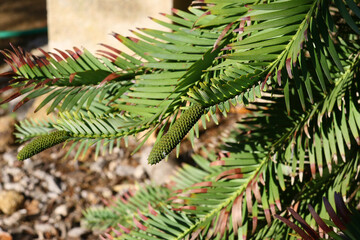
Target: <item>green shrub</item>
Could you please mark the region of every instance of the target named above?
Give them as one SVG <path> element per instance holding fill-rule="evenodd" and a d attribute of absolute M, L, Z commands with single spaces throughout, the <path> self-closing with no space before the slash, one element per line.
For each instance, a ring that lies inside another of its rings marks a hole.
<path fill-rule="evenodd" d="M 175 185 L 170 188 L 163 186 L 146 186 L 131 197 L 124 197 L 111 207 L 86 210 L 85 217 L 91 227 L 113 228 L 101 238 L 133 239 L 295 239 L 299 236 L 279 220 L 274 220 L 273 215 L 285 220 L 286 208 L 291 206 L 314 228 L 317 223 L 306 208 L 310 203 L 322 218 L 327 218 L 328 205 L 321 202 L 324 195 L 334 206 L 334 193 L 338 192 L 352 206 L 359 201 L 358 176 L 360 153 L 359 62 L 360 10 L 357 2 L 350 0 L 204 0 L 195 2 L 188 12 L 174 10 L 174 15 L 165 15 L 172 23 L 165 22 L 154 18 L 155 22 L 167 27 L 168 31 L 141 29 L 133 33 L 139 38 L 128 38 L 114 34 L 119 41 L 137 54 L 132 56 L 104 44 L 99 59 L 85 49 L 65 52 L 49 53 L 42 59 L 26 54 L 19 48 L 2 52 L 14 71 L 2 75 L 12 79 L 11 85 L 1 90 L 17 89 L 4 103 L 20 96 L 24 97 L 15 108 L 32 99 L 47 94 L 39 109 L 50 103 L 49 112 L 57 112 L 57 119 L 42 122 L 24 121 L 19 124 L 17 136 L 22 142 L 55 130 L 63 134 L 61 140 L 73 141 L 72 149 L 77 148 L 76 158 L 93 146 L 110 150 L 122 139 L 145 131 L 144 141 L 157 129 L 159 138 L 148 160 L 152 164 L 157 163 L 175 147 L 188 132 L 191 142 L 199 133 L 199 118 L 204 126 L 211 118 L 217 123 L 217 109 L 226 116 L 232 105 L 252 103 L 252 113 L 240 122 L 224 145 L 220 153 L 207 149 L 207 156 L 194 155 L 195 167 L 185 164 L 174 177 Z M 39 139 L 34 141 L 18 157 L 24 159 L 37 152 Z M 314 240 L 313 231 L 309 230 L 305 235 Z M 354 239 L 354 235 L 340 229 L 348 237 Z M 356 218 L 351 224 L 360 222 Z"/>

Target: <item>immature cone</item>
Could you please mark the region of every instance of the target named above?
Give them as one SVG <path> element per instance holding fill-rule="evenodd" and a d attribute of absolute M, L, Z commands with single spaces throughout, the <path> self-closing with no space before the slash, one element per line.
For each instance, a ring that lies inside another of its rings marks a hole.
<path fill-rule="evenodd" d="M 186 135 L 190 130 L 196 123 L 204 113 L 204 107 L 198 104 L 192 106 L 182 114 L 170 128 L 167 133 L 163 136 L 161 138 L 155 145 L 150 153 L 148 159 L 148 163 L 152 165 L 156 164 L 166 157 L 180 142 Z"/>
<path fill-rule="evenodd" d="M 65 131 L 55 131 L 51 133 L 43 136 L 41 136 L 35 139 L 28 144 L 18 153 L 17 158 L 18 160 L 22 161 L 35 155 L 49 148 L 65 141 L 70 137 L 69 133 Z"/>

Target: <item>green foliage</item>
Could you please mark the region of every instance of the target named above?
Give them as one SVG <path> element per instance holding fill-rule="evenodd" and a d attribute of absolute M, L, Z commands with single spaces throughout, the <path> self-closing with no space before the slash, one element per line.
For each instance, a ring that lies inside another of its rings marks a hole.
<path fill-rule="evenodd" d="M 103 208 L 90 208 L 85 211 L 84 212 L 89 227 L 100 227 L 105 230 L 106 229 L 113 226 L 118 226 L 120 225 L 124 228 L 129 227 L 128 222 L 132 221 L 132 218 L 139 212 L 145 212 L 149 213 L 153 211 L 152 206 L 156 207 L 160 207 L 163 203 L 164 199 L 168 198 L 170 193 L 169 189 L 165 187 L 161 187 L 157 186 L 148 185 L 146 186 L 139 186 L 138 190 L 135 195 L 135 189 L 129 189 L 129 191 L 124 194 L 118 202 L 111 202 L 107 203 L 107 207 Z"/>
<path fill-rule="evenodd" d="M 206 156 L 193 155 L 196 166 L 183 165 L 174 178 L 173 186 L 148 186 L 134 194 L 127 193 L 112 205 L 102 209 L 92 209 L 84 212 L 90 227 L 112 228 L 101 238 L 114 239 L 295 239 L 298 235 L 280 221 L 274 220 L 273 216 L 285 217 L 285 208 L 291 206 L 314 228 L 319 219 L 314 220 L 306 209 L 310 203 L 322 219 L 327 217 L 328 204 L 323 204 L 321 198 L 325 196 L 331 205 L 335 204 L 334 192 L 338 192 L 353 205 L 360 199 L 358 188 L 360 112 L 360 88 L 359 84 L 360 68 L 360 10 L 358 2 L 351 0 L 204 0 L 194 2 L 188 13 L 174 9 L 174 15 L 164 14 L 172 23 L 152 18 L 168 30 L 164 31 L 143 28 L 133 32 L 138 38 L 120 36 L 114 33 L 114 37 L 134 52 L 136 56 L 130 56 L 110 46 L 104 45 L 105 50 L 99 50 L 99 59 L 87 51 L 78 49 L 45 54 L 45 58 L 38 58 L 13 47 L 13 51 L 2 51 L 13 71 L 1 75 L 10 79 L 11 84 L 0 91 L 17 90 L 2 103 L 21 96 L 21 100 L 15 109 L 30 100 L 46 94 L 44 101 L 38 106 L 37 110 L 49 104 L 48 112 L 57 112 L 57 118 L 38 122 L 26 120 L 17 126 L 17 135 L 23 142 L 54 130 L 61 132 L 68 141 L 74 141 L 69 150 L 77 149 L 76 158 L 94 145 L 98 154 L 100 148 L 110 151 L 122 139 L 145 131 L 144 137 L 137 151 L 153 132 L 158 131 L 157 141 L 148 161 L 154 165 L 172 151 L 187 134 L 192 142 L 199 131 L 199 118 L 204 126 L 211 119 L 218 124 L 217 109 L 226 116 L 232 105 L 253 103 L 252 114 L 241 121 L 218 153 L 204 149 Z M 37 148 L 33 142 L 25 147 L 33 154 Z"/>
<path fill-rule="evenodd" d="M 335 193 L 335 203 L 337 211 L 337 215 L 329 202 L 326 198 L 323 199 L 326 210 L 331 219 L 332 220 L 325 220 L 321 219 L 319 215 L 315 211 L 313 207 L 309 203 L 308 207 L 310 211 L 313 218 L 323 231 L 333 239 L 338 239 L 340 240 L 345 238 L 355 240 L 360 238 L 360 232 L 357 227 L 359 223 L 360 219 L 360 213 L 355 210 L 356 209 L 349 210 L 346 206 L 340 194 Z M 292 228 L 304 239 L 320 239 L 319 234 L 307 224 L 305 220 L 294 210 L 290 208 L 289 211 L 294 218 L 299 222 L 303 229 L 300 228 L 292 222 L 278 215 L 275 216 Z M 341 231 L 340 234 L 335 232 L 331 227 L 337 228 L 337 232 Z"/>

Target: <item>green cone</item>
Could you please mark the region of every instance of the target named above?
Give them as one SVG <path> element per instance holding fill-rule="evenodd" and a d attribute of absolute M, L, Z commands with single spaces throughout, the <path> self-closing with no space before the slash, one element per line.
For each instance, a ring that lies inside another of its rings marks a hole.
<path fill-rule="evenodd" d="M 197 104 L 192 106 L 182 114 L 170 128 L 166 134 L 156 143 L 151 152 L 148 158 L 148 163 L 152 165 L 156 164 L 166 157 L 180 142 L 186 135 L 190 130 L 196 123 L 204 113 L 204 108 L 201 104 Z"/>
<path fill-rule="evenodd" d="M 66 131 L 56 131 L 46 135 L 38 137 L 25 146 L 18 154 L 17 157 L 18 160 L 22 161 L 35 155 L 51 147 L 63 142 L 69 138 L 70 136 L 68 132 Z"/>

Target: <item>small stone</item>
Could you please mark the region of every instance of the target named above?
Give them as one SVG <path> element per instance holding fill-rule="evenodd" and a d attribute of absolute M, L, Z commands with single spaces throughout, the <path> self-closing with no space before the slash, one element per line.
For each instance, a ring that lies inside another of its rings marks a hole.
<path fill-rule="evenodd" d="M 92 171 L 101 173 L 101 171 L 102 173 L 106 164 L 106 162 L 104 158 L 102 157 L 98 157 L 98 159 L 94 162 L 91 164 L 90 169 Z"/>
<path fill-rule="evenodd" d="M 46 195 L 48 199 L 54 199 L 58 198 L 59 194 L 54 192 L 48 192 Z"/>
<path fill-rule="evenodd" d="M 93 192 L 89 192 L 85 190 L 82 190 L 80 196 L 81 194 L 81 197 L 85 199 L 91 204 L 96 204 L 98 202 L 98 198 L 96 196 Z"/>
<path fill-rule="evenodd" d="M 40 217 L 40 221 L 45 222 L 49 221 L 49 216 L 47 215 L 43 215 L 41 216 Z"/>
<path fill-rule="evenodd" d="M 15 118 L 11 116 L 2 116 L 4 117 L 0 117 L 0 123 L 1 121 L 0 128 L 0 152 L 3 152 L 7 150 L 8 146 L 14 142 L 14 138 L 13 134 L 15 121 Z"/>
<path fill-rule="evenodd" d="M 113 190 L 118 193 L 122 192 L 123 188 L 122 184 L 118 184 L 118 185 L 113 186 Z"/>
<path fill-rule="evenodd" d="M 11 230 L 11 234 L 16 235 L 20 234 L 24 236 L 30 236 L 26 238 L 25 237 L 20 240 L 29 240 L 34 239 L 29 237 L 35 235 L 35 232 L 33 228 L 27 225 L 23 224 L 22 223 L 19 227 L 19 224 L 16 228 L 16 229 Z"/>
<path fill-rule="evenodd" d="M 11 175 L 16 183 L 18 181 L 24 176 L 24 174 L 20 168 L 12 167 L 5 167 L 4 172 L 5 172 Z"/>
<path fill-rule="evenodd" d="M 116 175 L 111 171 L 107 171 L 106 170 L 105 175 L 107 178 L 113 180 L 111 179 L 115 179 Z"/>
<path fill-rule="evenodd" d="M 11 182 L 10 175 L 3 172 L 2 175 L 1 180 L 2 178 L 2 183 L 7 183 Z"/>
<path fill-rule="evenodd" d="M 36 223 L 35 225 L 35 229 L 38 235 L 39 235 L 39 239 L 43 239 L 45 238 L 44 235 L 48 237 L 49 236 L 53 236 L 57 235 L 57 231 L 54 226 L 53 226 L 49 224 L 42 224 Z"/>
<path fill-rule="evenodd" d="M 86 190 L 82 190 L 80 194 L 81 197 L 83 198 L 87 198 L 88 196 L 88 192 Z"/>
<path fill-rule="evenodd" d="M 135 170 L 135 168 L 131 166 L 123 165 L 119 165 L 118 167 L 117 165 L 115 172 L 117 176 L 124 177 L 130 176 L 134 174 Z"/>
<path fill-rule="evenodd" d="M 3 154 L 3 158 L 9 167 L 10 166 L 14 166 L 17 161 L 18 161 L 14 152 L 7 152 Z"/>
<path fill-rule="evenodd" d="M 21 207 L 24 201 L 24 196 L 16 191 L 11 190 L 9 191 L 4 191 L 0 192 L 0 209 L 3 213 L 7 215 L 11 215 L 13 213 Z"/>
<path fill-rule="evenodd" d="M 124 154 L 124 150 L 118 147 L 116 147 L 113 149 L 113 153 L 116 154 L 118 154 L 118 157 L 122 158 Z"/>
<path fill-rule="evenodd" d="M 134 172 L 133 174 L 136 179 L 139 180 L 145 177 L 145 171 L 143 167 L 143 166 L 140 165 L 136 167 Z"/>
<path fill-rule="evenodd" d="M 48 224 L 55 225 L 55 223 L 59 221 L 60 219 L 59 218 L 60 216 L 55 217 L 57 218 L 50 218 L 47 222 Z"/>
<path fill-rule="evenodd" d="M 40 213 L 40 211 L 39 204 L 40 204 L 38 200 L 34 199 L 27 205 L 26 206 L 27 214 L 31 216 L 32 215 L 36 215 Z"/>
<path fill-rule="evenodd" d="M 54 226 L 58 229 L 60 233 L 59 236 L 60 234 L 60 239 L 66 239 L 67 231 L 66 225 L 64 221 L 59 221 L 55 222 Z"/>
<path fill-rule="evenodd" d="M 81 191 L 81 188 L 78 186 L 77 185 L 74 189 L 75 192 L 78 193 Z"/>
<path fill-rule="evenodd" d="M 111 172 L 114 172 L 117 166 L 119 165 L 120 161 L 111 161 L 108 166 L 108 170 Z"/>
<path fill-rule="evenodd" d="M 54 227 L 51 225 L 50 224 L 46 224 L 36 223 L 35 226 L 35 230 L 38 232 L 42 232 L 42 233 L 46 232 L 50 232 L 54 231 Z"/>
<path fill-rule="evenodd" d="M 0 240 L 12 240 L 12 236 L 8 233 L 6 232 L 0 231 Z"/>
<path fill-rule="evenodd" d="M 41 180 L 45 179 L 45 178 L 48 174 L 44 171 L 40 170 L 36 170 L 32 172 L 32 175 L 37 178 Z"/>
<path fill-rule="evenodd" d="M 62 151 L 55 151 L 50 154 L 50 158 L 54 160 L 59 159 L 64 155 L 64 152 Z"/>
<path fill-rule="evenodd" d="M 21 220 L 26 216 L 26 209 L 22 209 L 20 210 L 15 212 L 10 216 L 6 218 L 3 219 L 3 223 L 6 225 L 12 227 L 10 226 L 18 225 Z"/>
<path fill-rule="evenodd" d="M 50 175 L 48 175 L 45 177 L 46 183 L 47 181 L 47 186 L 48 190 L 57 194 L 60 194 L 62 192 L 58 184 L 56 183 L 55 178 Z"/>
<path fill-rule="evenodd" d="M 79 238 L 84 235 L 90 232 L 86 229 L 81 227 L 74 227 L 76 228 L 72 228 L 68 233 L 68 237 L 71 238 Z"/>
<path fill-rule="evenodd" d="M 39 200 L 39 202 L 41 202 L 45 203 L 49 201 L 48 197 L 46 193 L 46 191 L 45 193 L 39 185 L 34 187 L 36 188 L 27 195 L 27 196 L 31 197 L 31 198 Z"/>
<path fill-rule="evenodd" d="M 32 159 L 26 159 L 28 160 L 24 160 L 23 163 L 23 169 L 28 170 L 26 171 L 31 171 L 33 170 L 35 165 Z"/>
<path fill-rule="evenodd" d="M 120 184 L 113 186 L 113 190 L 116 192 L 121 195 L 123 194 L 130 189 L 136 189 L 136 186 L 133 184 L 127 184 L 123 183 L 125 184 Z"/>
<path fill-rule="evenodd" d="M 8 190 L 12 190 L 18 192 L 24 192 L 25 188 L 21 183 L 15 183 L 9 182 L 5 182 L 4 185 L 4 189 Z"/>
<path fill-rule="evenodd" d="M 54 213 L 55 215 L 59 215 L 64 217 L 68 215 L 68 209 L 66 205 L 67 204 L 62 204 L 64 205 L 59 205 L 59 206 L 55 208 Z"/>
<path fill-rule="evenodd" d="M 34 182 L 38 179 L 30 178 L 28 176 L 24 176 L 19 182 L 25 189 L 25 191 L 32 191 L 36 188 L 35 187 L 36 182 Z M 27 195 L 26 193 L 25 195 Z"/>
<path fill-rule="evenodd" d="M 112 191 L 110 189 L 106 188 L 104 188 L 102 192 L 102 196 L 105 198 L 111 198 L 112 194 Z"/>

